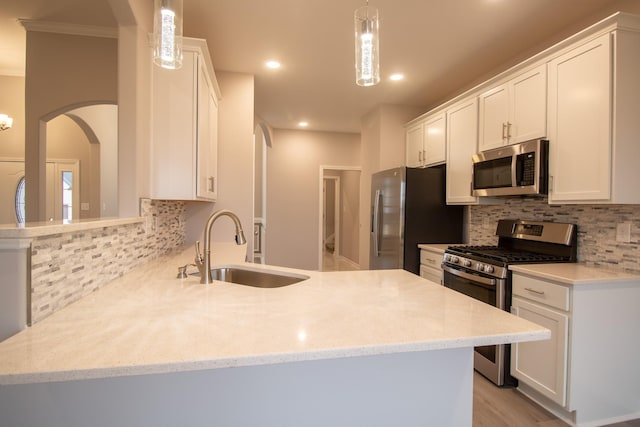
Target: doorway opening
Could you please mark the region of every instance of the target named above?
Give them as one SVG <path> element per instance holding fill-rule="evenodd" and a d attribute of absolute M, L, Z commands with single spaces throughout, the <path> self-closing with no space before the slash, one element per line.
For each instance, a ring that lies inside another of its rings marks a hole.
<path fill-rule="evenodd" d="M 264 123 L 259 123 L 254 130 L 254 187 L 253 191 L 254 197 L 253 252 L 253 263 L 265 264 L 266 256 L 266 232 L 267 220 L 266 216 L 267 196 L 267 151 L 271 144 L 271 134 L 268 126 Z"/>
<path fill-rule="evenodd" d="M 333 166 L 320 166 L 319 235 L 319 258 L 318 263 L 320 271 L 347 271 L 360 269 L 358 262 L 359 256 L 359 216 L 360 168 Z"/>

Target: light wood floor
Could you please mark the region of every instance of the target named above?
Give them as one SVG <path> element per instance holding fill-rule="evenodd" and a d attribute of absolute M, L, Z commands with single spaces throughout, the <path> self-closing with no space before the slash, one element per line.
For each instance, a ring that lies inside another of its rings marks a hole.
<path fill-rule="evenodd" d="M 568 427 L 568 425 L 523 395 L 513 388 L 499 388 L 476 372 L 474 376 L 473 421 L 473 427 Z M 640 419 L 621 423 L 612 424 L 606 427 L 640 427 Z"/>

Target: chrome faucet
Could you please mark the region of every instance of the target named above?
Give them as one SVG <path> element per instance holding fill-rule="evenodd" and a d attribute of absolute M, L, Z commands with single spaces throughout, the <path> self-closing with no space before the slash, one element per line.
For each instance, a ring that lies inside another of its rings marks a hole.
<path fill-rule="evenodd" d="M 200 272 L 200 284 L 210 284 L 213 280 L 211 273 L 211 257 L 210 253 L 211 241 L 211 232 L 213 224 L 220 216 L 227 216 L 231 218 L 235 224 L 236 232 L 235 240 L 237 245 L 241 245 L 246 243 L 246 239 L 243 232 L 242 226 L 239 219 L 236 214 L 228 210 L 220 210 L 213 213 L 209 218 L 206 224 L 204 232 L 204 257 L 200 250 L 200 242 L 196 241 L 196 254 L 195 263 Z"/>

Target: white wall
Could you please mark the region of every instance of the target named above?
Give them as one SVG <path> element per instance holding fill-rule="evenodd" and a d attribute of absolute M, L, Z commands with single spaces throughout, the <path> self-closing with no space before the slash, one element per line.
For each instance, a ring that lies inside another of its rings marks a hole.
<path fill-rule="evenodd" d="M 0 114 L 6 114 L 14 119 L 12 128 L 4 131 L 0 131 L 0 157 L 20 159 L 24 159 L 24 132 L 25 134 L 24 117 L 25 104 L 24 102 L 25 78 L 17 76 L 0 76 Z"/>
<path fill-rule="evenodd" d="M 186 206 L 186 242 L 191 243 L 202 238 L 204 227 L 210 214 L 221 209 L 229 209 L 239 216 L 247 239 L 249 254 L 252 250 L 253 215 L 254 157 L 254 121 L 253 101 L 254 97 L 254 80 L 252 75 L 216 71 L 216 75 L 221 91 L 222 98 L 219 103 L 218 156 L 218 198 L 215 203 L 199 202 L 189 202 Z M 233 241 L 235 229 L 231 220 L 225 217 L 217 221 L 212 234 L 212 241 L 223 242 Z"/>
<path fill-rule="evenodd" d="M 26 56 L 27 64 L 25 82 L 25 144 L 27 221 L 45 220 L 45 195 L 38 188 L 46 188 L 44 175 L 46 151 L 45 133 L 40 121 L 46 121 L 73 107 L 103 102 L 116 103 L 118 99 L 118 40 L 114 38 L 107 38 L 27 31 Z"/>
<path fill-rule="evenodd" d="M 360 136 L 356 134 L 275 129 L 273 135 L 272 147 L 267 149 L 267 214 L 266 237 L 266 264 L 314 270 L 318 269 L 319 249 L 319 174 L 321 165 L 360 167 Z"/>

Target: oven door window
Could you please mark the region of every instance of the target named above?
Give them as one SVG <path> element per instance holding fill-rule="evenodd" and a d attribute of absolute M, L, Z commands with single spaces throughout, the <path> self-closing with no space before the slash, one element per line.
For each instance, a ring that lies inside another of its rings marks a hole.
<path fill-rule="evenodd" d="M 497 297 L 496 286 L 490 286 L 481 284 L 468 279 L 456 276 L 446 271 L 443 271 L 444 285 L 449 288 L 455 290 L 473 298 L 491 305 L 495 307 L 497 306 L 496 301 Z M 479 346 L 474 349 L 477 352 L 487 359 L 496 364 L 496 346 Z"/>
<path fill-rule="evenodd" d="M 473 298 L 481 301 L 496 307 L 496 287 L 483 285 L 465 278 L 456 276 L 444 270 L 444 283 L 446 287 L 455 290 Z"/>

